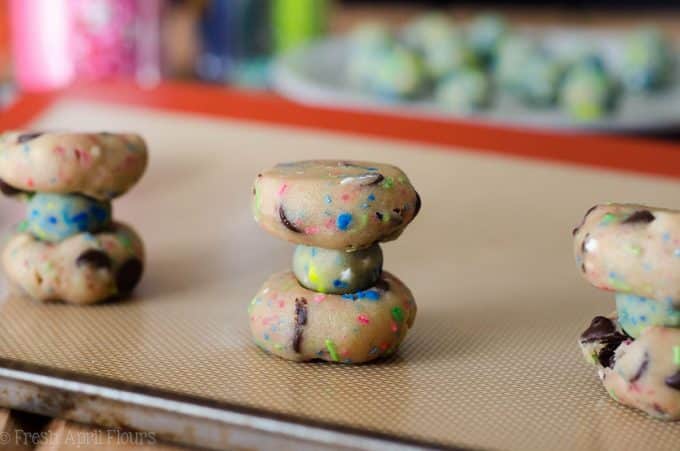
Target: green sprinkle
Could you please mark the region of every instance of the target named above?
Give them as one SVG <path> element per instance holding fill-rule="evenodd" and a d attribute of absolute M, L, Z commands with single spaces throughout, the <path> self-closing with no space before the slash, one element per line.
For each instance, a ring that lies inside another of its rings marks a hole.
<path fill-rule="evenodd" d="M 397 178 L 398 182 L 402 184 L 406 183 L 407 180 L 405 176 L 401 175 Z"/>
<path fill-rule="evenodd" d="M 283 345 L 282 345 L 279 343 L 275 343 L 273 346 L 275 349 L 280 351 L 283 350 Z"/>
<path fill-rule="evenodd" d="M 28 228 L 29 225 L 28 220 L 23 220 L 18 224 L 18 228 L 17 226 L 19 232 L 25 232 Z"/>
<path fill-rule="evenodd" d="M 382 221 L 383 223 L 387 223 L 389 222 L 391 218 L 391 214 L 388 212 L 387 212 L 383 214 Z"/>
<path fill-rule="evenodd" d="M 336 362 L 339 361 L 339 357 L 335 343 L 331 340 L 326 338 L 325 343 L 327 349 L 332 360 Z"/>
<path fill-rule="evenodd" d="M 629 248 L 630 253 L 634 255 L 639 256 L 641 253 L 641 248 L 638 246 L 634 245 L 630 245 Z"/>
<path fill-rule="evenodd" d="M 680 346 L 673 346 L 673 359 L 674 363 L 676 366 L 680 366 Z"/>
<path fill-rule="evenodd" d="M 613 389 L 609 389 L 608 392 L 611 397 L 616 401 L 618 402 L 619 400 L 615 393 L 614 393 Z"/>
<path fill-rule="evenodd" d="M 394 184 L 394 179 L 391 177 L 386 177 L 382 183 L 382 187 L 386 189 L 390 189 L 393 188 Z"/>
<path fill-rule="evenodd" d="M 132 245 L 132 243 L 129 237 L 125 235 L 120 235 L 119 237 L 119 241 L 122 246 L 128 249 L 131 249 Z"/>
<path fill-rule="evenodd" d="M 404 317 L 403 310 L 399 307 L 395 307 L 391 310 L 392 316 L 396 321 L 401 322 L 403 321 Z"/>
<path fill-rule="evenodd" d="M 615 215 L 611 213 L 607 213 L 603 218 L 600 224 L 601 225 L 607 225 L 616 220 L 616 216 Z"/>

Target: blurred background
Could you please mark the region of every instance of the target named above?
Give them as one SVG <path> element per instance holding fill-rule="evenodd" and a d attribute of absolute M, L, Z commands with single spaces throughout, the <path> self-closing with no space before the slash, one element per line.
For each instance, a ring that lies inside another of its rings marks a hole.
<path fill-rule="evenodd" d="M 407 115 L 445 117 L 510 126 L 556 129 L 652 133 L 676 138 L 680 129 L 680 78 L 676 69 L 680 35 L 680 2 L 656 0 L 544 1 L 493 1 L 239 0 L 0 0 L 0 110 L 7 107 L 19 93 L 58 90 L 75 84 L 127 80 L 149 89 L 166 79 L 215 84 L 246 89 L 269 90 L 299 102 L 344 108 L 374 109 Z"/>

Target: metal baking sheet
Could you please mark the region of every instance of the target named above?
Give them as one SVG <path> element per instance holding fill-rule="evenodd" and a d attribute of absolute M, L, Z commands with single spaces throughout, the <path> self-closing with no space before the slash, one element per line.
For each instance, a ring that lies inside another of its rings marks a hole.
<path fill-rule="evenodd" d="M 210 447 L 367 448 L 450 447 L 516 450 L 678 449 L 680 425 L 656 420 L 612 402 L 579 352 L 576 339 L 594 315 L 614 310 L 613 297 L 588 286 L 580 277 L 571 256 L 571 229 L 590 205 L 599 201 L 630 201 L 680 208 L 678 180 L 625 174 L 418 144 L 63 99 L 39 116 L 30 126 L 40 129 L 135 130 L 146 136 L 152 151 L 148 174 L 129 194 L 115 203 L 114 216 L 135 226 L 145 239 L 149 259 L 142 285 L 131 300 L 86 308 L 39 304 L 8 296 L 0 305 L 0 405 L 98 424 L 162 431 L 163 437 Z M 398 241 L 384 245 L 386 267 L 410 286 L 420 307 L 415 325 L 398 355 L 379 363 L 356 366 L 319 363 L 295 364 L 261 353 L 249 340 L 246 307 L 266 276 L 291 264 L 292 246 L 268 236 L 253 223 L 249 208 L 251 181 L 259 170 L 285 160 L 334 157 L 392 162 L 406 170 L 423 199 L 423 212 Z M 0 220 L 4 228 L 21 217 L 21 207 L 6 199 L 0 201 Z"/>

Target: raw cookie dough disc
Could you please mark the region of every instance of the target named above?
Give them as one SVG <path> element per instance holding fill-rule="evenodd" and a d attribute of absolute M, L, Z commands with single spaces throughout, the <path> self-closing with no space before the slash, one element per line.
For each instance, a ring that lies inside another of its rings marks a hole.
<path fill-rule="evenodd" d="M 363 363 L 395 352 L 414 322 L 416 311 L 416 304 L 410 291 L 399 279 L 385 271 L 376 286 L 366 291 L 343 295 L 323 295 L 309 290 L 299 285 L 292 271 L 284 271 L 271 276 L 251 302 L 249 309 L 250 326 L 256 344 L 264 350 L 286 359 L 297 361 L 306 361 L 316 359 L 347 363 Z"/>
<path fill-rule="evenodd" d="M 598 373 L 607 391 L 615 401 L 642 410 L 652 416 L 667 420 L 680 419 L 680 329 L 657 326 L 652 326 L 644 329 L 639 338 L 634 340 L 622 333 L 616 322 L 616 314 L 609 317 L 596 317 L 581 338 L 582 347 L 587 342 L 601 344 L 598 354 L 592 361 L 598 368 Z"/>
<path fill-rule="evenodd" d="M 140 280 L 143 271 L 144 253 L 142 241 L 133 229 L 123 224 L 113 223 L 110 229 L 96 234 L 84 233 L 76 235 L 58 243 L 50 243 L 38 240 L 28 233 L 18 232 L 9 239 L 2 256 L 3 266 L 11 283 L 20 288 L 32 298 L 39 301 L 63 301 L 76 304 L 90 304 L 102 301 L 117 295 L 124 295 L 130 293 Z"/>
<path fill-rule="evenodd" d="M 670 300 L 658 301 L 631 294 L 621 293 L 616 293 L 616 300 L 618 319 L 621 326 L 631 337 L 638 338 L 644 328 L 651 326 L 680 327 L 680 309 L 675 308 Z"/>
<path fill-rule="evenodd" d="M 382 271 L 383 255 L 379 243 L 368 248 L 352 252 L 297 245 L 293 257 L 293 270 L 300 284 L 311 290 L 323 293 L 342 294 L 355 292 L 367 289 L 374 285 L 378 280 Z"/>
<path fill-rule="evenodd" d="M 574 231 L 574 250 L 577 264 L 586 280 L 598 288 L 632 294 L 662 301 L 671 300 L 676 308 L 680 307 L 680 212 L 670 210 L 630 204 L 608 204 L 596 206 L 589 210 L 581 224 Z"/>
<path fill-rule="evenodd" d="M 35 193 L 28 202 L 26 224 L 27 230 L 40 240 L 54 242 L 58 242 L 76 234 L 85 232 L 96 233 L 111 224 L 111 202 L 107 201 L 101 202 L 91 198 L 75 194 Z"/>
<path fill-rule="evenodd" d="M 0 178 L 4 192 L 11 189 L 23 191 L 55 193 L 79 193 L 101 200 L 109 200 L 123 194 L 136 183 L 145 171 L 148 156 L 145 141 L 137 134 L 87 133 L 69 133 L 55 132 L 47 133 L 7 132 L 0 135 Z"/>
<path fill-rule="evenodd" d="M 330 249 L 353 250 L 364 248 L 381 241 L 395 240 L 418 213 L 420 208 L 420 199 L 406 175 L 399 169 L 390 165 L 366 162 L 327 160 L 315 160 L 280 164 L 258 175 L 254 183 L 252 205 L 255 218 L 261 227 L 275 236 L 294 243 Z"/>

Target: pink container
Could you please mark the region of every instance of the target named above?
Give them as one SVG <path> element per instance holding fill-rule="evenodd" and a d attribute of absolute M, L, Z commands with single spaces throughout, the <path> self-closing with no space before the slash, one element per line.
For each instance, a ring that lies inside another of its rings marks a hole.
<path fill-rule="evenodd" d="M 39 91 L 59 88 L 77 80 L 135 79 L 145 84 L 152 84 L 160 79 L 160 28 L 161 0 L 11 0 L 11 24 L 16 77 L 21 88 L 30 91 Z"/>
<path fill-rule="evenodd" d="M 74 73 L 69 50 L 69 22 L 67 0 L 10 0 L 10 21 L 12 50 L 15 76 L 19 85 L 23 90 L 32 91 L 44 91 L 62 87 L 70 83 L 73 78 Z"/>

